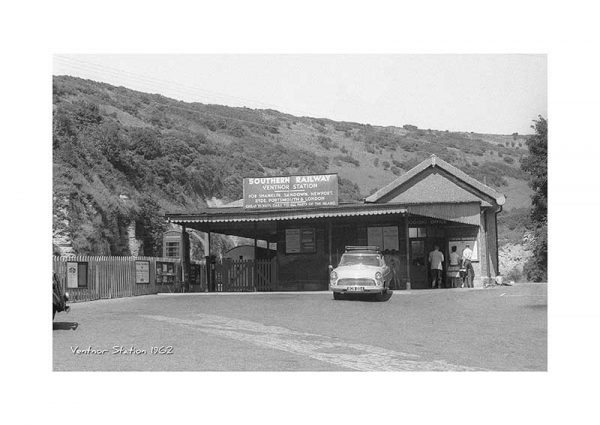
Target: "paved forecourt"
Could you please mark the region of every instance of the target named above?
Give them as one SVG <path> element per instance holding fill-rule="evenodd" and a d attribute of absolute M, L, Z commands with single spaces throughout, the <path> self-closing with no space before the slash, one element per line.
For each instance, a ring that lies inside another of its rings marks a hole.
<path fill-rule="evenodd" d="M 543 284 L 522 284 L 508 288 L 397 291 L 388 302 L 379 303 L 361 300 L 335 301 L 327 292 L 281 293 L 165 294 L 72 304 L 71 313 L 57 313 L 53 327 L 53 370 L 168 370 L 345 371 L 415 371 L 547 370 L 547 286 Z"/>

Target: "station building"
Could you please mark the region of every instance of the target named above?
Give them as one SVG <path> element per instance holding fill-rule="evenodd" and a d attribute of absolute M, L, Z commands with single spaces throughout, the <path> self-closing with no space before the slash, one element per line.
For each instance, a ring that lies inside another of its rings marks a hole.
<path fill-rule="evenodd" d="M 166 218 L 171 223 L 182 226 L 181 241 L 183 247 L 189 247 L 188 228 L 209 234 L 217 233 L 254 239 L 257 248 L 257 241 L 264 241 L 275 250 L 268 275 L 259 267 L 254 267 L 253 283 L 248 290 L 296 291 L 301 290 L 327 290 L 329 281 L 329 265 L 336 266 L 347 245 L 378 245 L 395 271 L 395 289 L 425 289 L 431 287 L 427 261 L 428 253 L 438 244 L 447 261 L 451 247 L 456 245 L 459 254 L 468 243 L 473 251 L 473 265 L 475 273 L 475 287 L 499 274 L 497 217 L 506 197 L 432 154 L 432 156 L 362 201 L 337 203 L 337 185 L 331 189 L 336 200 L 329 205 L 294 206 L 275 204 L 271 207 L 257 208 L 246 199 L 221 207 L 182 214 L 167 214 Z M 189 249 L 182 249 L 181 255 L 183 270 L 189 263 Z"/>

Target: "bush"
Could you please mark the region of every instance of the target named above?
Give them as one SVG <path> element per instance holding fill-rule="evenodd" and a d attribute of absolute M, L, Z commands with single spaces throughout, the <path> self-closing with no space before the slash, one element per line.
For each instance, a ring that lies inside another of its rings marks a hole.
<path fill-rule="evenodd" d="M 332 139 L 326 136 L 320 136 L 322 135 L 318 136 L 317 140 L 322 147 L 327 150 L 329 150 L 333 147 L 335 146 L 335 145 L 332 140 Z"/>
<path fill-rule="evenodd" d="M 504 158 L 503 158 L 505 162 L 509 164 L 513 164 L 514 162 L 514 158 L 510 156 L 504 156 Z"/>
<path fill-rule="evenodd" d="M 334 158 L 334 160 L 348 163 L 358 167 L 360 164 L 361 163 L 350 155 L 336 155 Z"/>
<path fill-rule="evenodd" d="M 385 161 L 382 163 L 384 170 L 388 170 L 390 167 L 390 163 L 387 161 Z"/>
<path fill-rule="evenodd" d="M 545 225 L 536 229 L 534 236 L 534 244 L 533 255 L 524 266 L 524 270 L 523 271 L 528 281 L 537 282 L 548 282 L 547 267 L 547 226 Z"/>
<path fill-rule="evenodd" d="M 519 268 L 520 267 L 515 267 L 509 271 L 505 276 L 504 274 L 504 281 L 507 282 L 513 281 L 516 282 L 522 282 L 523 280 L 523 274 Z"/>

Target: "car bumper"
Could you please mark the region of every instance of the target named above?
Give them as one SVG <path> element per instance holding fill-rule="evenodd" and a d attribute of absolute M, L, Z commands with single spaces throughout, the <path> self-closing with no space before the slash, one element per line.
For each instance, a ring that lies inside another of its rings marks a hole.
<path fill-rule="evenodd" d="M 357 294 L 364 293 L 381 293 L 385 292 L 388 288 L 381 286 L 364 286 L 342 285 L 330 285 L 329 287 L 330 291 L 338 293 L 349 293 L 347 294 L 353 293 Z"/>

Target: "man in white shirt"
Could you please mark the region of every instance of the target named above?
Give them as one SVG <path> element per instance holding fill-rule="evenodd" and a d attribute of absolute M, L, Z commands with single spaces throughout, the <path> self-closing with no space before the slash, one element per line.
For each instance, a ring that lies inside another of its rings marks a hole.
<path fill-rule="evenodd" d="M 428 261 L 429 260 L 432 279 L 432 288 L 440 287 L 443 267 L 442 264 L 444 261 L 444 255 L 439 250 L 439 246 L 435 244 L 434 250 L 429 253 Z"/>
<path fill-rule="evenodd" d="M 467 270 L 467 276 L 465 281 L 466 283 L 466 287 L 473 287 L 474 274 L 474 270 L 471 263 L 472 257 L 472 251 L 468 243 L 462 253 L 463 268 Z"/>
<path fill-rule="evenodd" d="M 453 288 L 457 288 L 458 286 L 457 282 L 460 275 L 460 259 L 459 255 L 457 251 L 457 247 L 458 246 L 454 245 L 451 247 L 451 251 L 449 255 L 449 263 L 447 271 L 447 276 L 450 280 L 451 286 Z"/>

